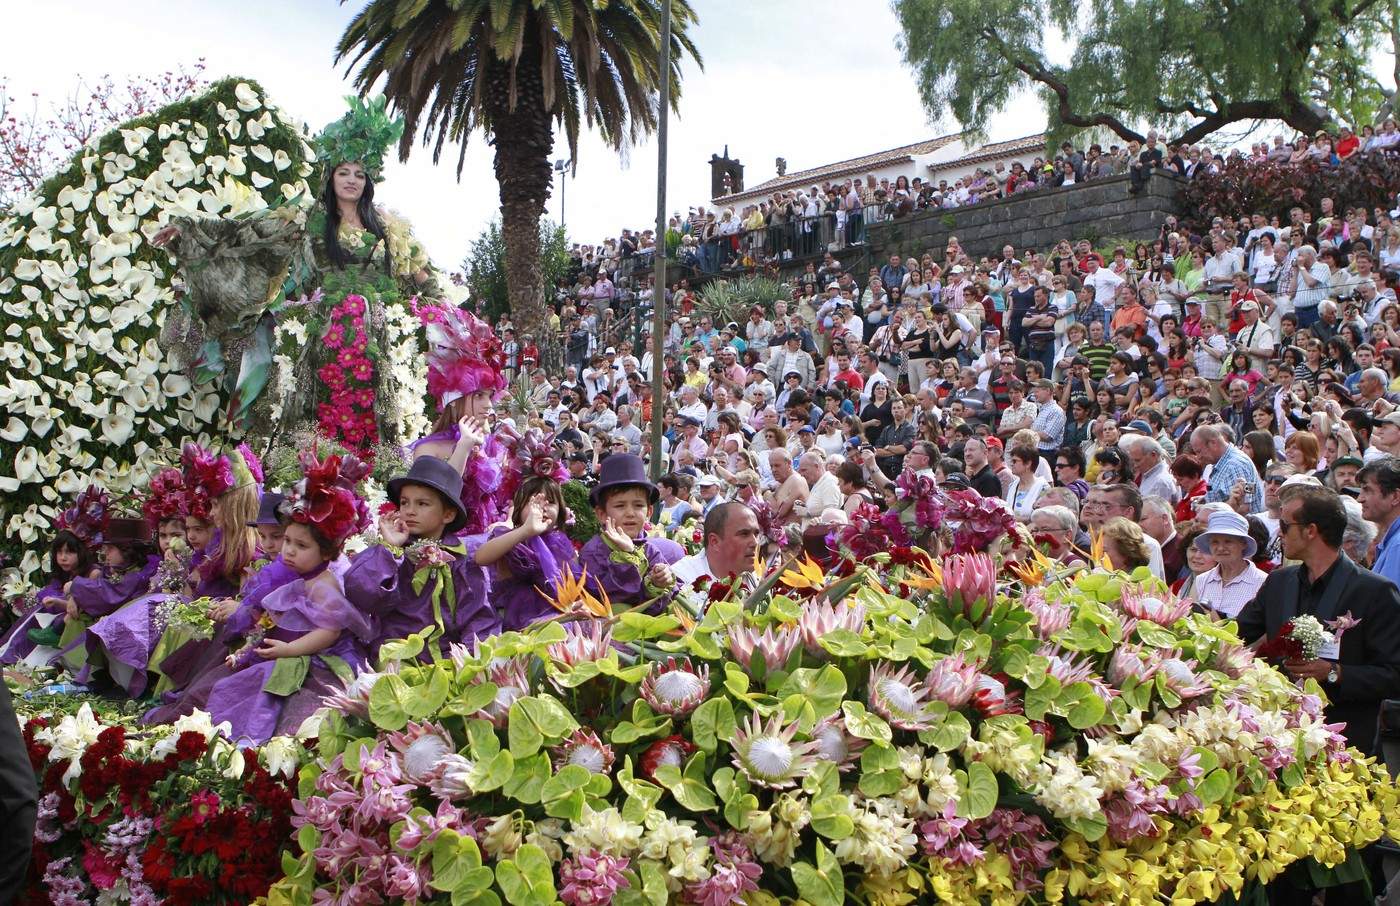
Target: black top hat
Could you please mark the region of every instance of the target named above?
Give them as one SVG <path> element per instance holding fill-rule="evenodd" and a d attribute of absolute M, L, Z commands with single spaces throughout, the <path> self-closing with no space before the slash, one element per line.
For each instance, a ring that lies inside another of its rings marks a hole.
<path fill-rule="evenodd" d="M 604 492 L 612 488 L 634 486 L 644 489 L 648 494 L 650 504 L 655 505 L 659 499 L 659 490 L 647 477 L 645 464 L 641 457 L 631 454 L 620 453 L 611 455 L 601 462 L 599 469 L 599 481 L 590 494 L 590 503 L 597 507 L 600 503 Z"/>
<path fill-rule="evenodd" d="M 249 527 L 270 526 L 281 525 L 278 512 L 280 506 L 286 500 L 285 495 L 276 492 L 264 491 L 259 502 L 259 509 L 255 520 L 249 523 Z"/>
<path fill-rule="evenodd" d="M 387 485 L 389 500 L 397 502 L 402 487 L 406 484 L 420 485 L 437 491 L 444 496 L 456 512 L 456 516 L 444 530 L 444 534 L 453 534 L 467 523 L 467 514 L 461 503 L 462 476 L 450 463 L 437 457 L 421 456 L 413 461 L 407 474 L 390 480 Z"/>
<path fill-rule="evenodd" d="M 145 545 L 151 543 L 151 531 L 150 526 L 145 519 L 126 517 L 111 517 L 108 522 L 107 526 L 102 536 L 102 543 L 118 545 Z"/>

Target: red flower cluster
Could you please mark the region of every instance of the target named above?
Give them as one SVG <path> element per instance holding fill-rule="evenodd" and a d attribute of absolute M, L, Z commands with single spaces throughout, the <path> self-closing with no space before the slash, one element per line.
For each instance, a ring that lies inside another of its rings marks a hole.
<path fill-rule="evenodd" d="M 89 896 L 95 900 L 99 880 L 87 873 L 91 868 L 115 869 L 122 861 L 100 848 L 110 826 L 135 817 L 152 820 L 150 836 L 135 848 L 145 884 L 165 902 L 177 906 L 201 904 L 244 904 L 263 896 L 281 875 L 281 851 L 291 846 L 292 783 L 269 775 L 251 754 L 245 757 L 243 775 L 230 781 L 208 756 L 209 746 L 200 732 L 185 732 L 177 739 L 175 751 L 157 760 L 126 755 L 126 730 L 119 726 L 107 727 L 80 757 L 81 775 L 71 785 L 63 782 L 66 762 L 49 763 L 50 747 L 34 738 L 47 722 L 36 718 L 27 722 L 22 733 L 43 797 L 53 794 L 58 804 L 45 823 L 57 833 L 37 840 L 21 903 L 47 903 L 50 899 L 42 878 L 51 861 L 70 858 L 83 869 L 76 877 L 87 883 Z"/>
<path fill-rule="evenodd" d="M 212 502 L 234 487 L 232 465 L 227 456 L 215 455 L 194 443 L 186 443 L 182 452 L 183 477 L 188 515 L 204 520 L 209 520 Z"/>
<path fill-rule="evenodd" d="M 1291 620 L 1284 624 L 1277 636 L 1266 640 L 1260 644 L 1256 651 L 1256 656 L 1266 660 L 1292 660 L 1301 659 L 1304 654 L 1303 646 L 1300 642 L 1291 637 L 1294 625 Z"/>
<path fill-rule="evenodd" d="M 358 294 L 349 294 L 331 311 L 327 327 L 321 339 L 324 345 L 336 354 L 316 371 L 330 392 L 328 401 L 317 406 L 318 423 L 323 434 L 366 456 L 379 438 L 374 409 L 375 363 L 371 356 L 365 317 L 367 310 L 365 299 Z"/>
<path fill-rule="evenodd" d="M 160 471 L 150 480 L 148 496 L 142 505 L 143 515 L 154 530 L 162 521 L 188 516 L 188 504 L 183 474 L 179 469 L 169 468 Z"/>
<path fill-rule="evenodd" d="M 288 508 L 292 520 L 315 527 L 330 541 L 339 542 L 369 526 L 367 507 L 354 491 L 354 484 L 368 474 L 368 467 L 352 454 L 345 457 L 331 455 L 319 461 L 314 451 L 301 454 L 304 478 L 293 487 L 289 495 Z"/>

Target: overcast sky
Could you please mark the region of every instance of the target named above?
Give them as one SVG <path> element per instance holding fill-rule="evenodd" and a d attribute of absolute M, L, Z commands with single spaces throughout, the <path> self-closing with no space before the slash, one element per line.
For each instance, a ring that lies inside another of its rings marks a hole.
<path fill-rule="evenodd" d="M 686 66 L 680 114 L 670 120 L 667 210 L 674 211 L 708 200 L 710 156 L 725 149 L 743 162 L 748 186 L 774 176 L 775 158 L 786 157 L 789 172 L 894 147 L 956 130 L 954 122 L 930 122 L 895 45 L 897 23 L 885 0 L 692 0 L 700 23 L 692 36 L 704 59 L 704 70 Z M 317 130 L 344 112 L 343 96 L 351 91 L 344 67 L 333 64 L 333 47 L 362 0 L 341 5 L 330 0 L 129 0 L 97 9 L 93 0 L 47 0 L 21 3 L 7 13 L 9 41 L 0 68 L 13 96 L 62 96 L 85 77 L 157 74 L 204 57 L 211 80 L 235 73 L 260 80 L 276 103 Z M 392 163 L 376 198 L 408 217 L 440 267 L 455 269 L 470 242 L 499 210 L 490 149 L 478 134 L 472 137 L 460 182 L 455 175 L 456 151 L 435 168 L 427 151 L 416 151 L 407 164 Z M 573 241 L 595 242 L 626 227 L 643 228 L 655 222 L 656 148 L 653 140 L 632 148 L 623 159 L 586 134 L 580 141 L 577 177 L 568 179 L 566 225 Z M 1044 127 L 1040 104 L 1029 96 L 1017 100 L 988 128 L 990 141 L 1014 138 Z M 557 183 L 546 216 L 560 219 L 560 188 Z M 567 155 L 561 139 L 554 157 Z"/>

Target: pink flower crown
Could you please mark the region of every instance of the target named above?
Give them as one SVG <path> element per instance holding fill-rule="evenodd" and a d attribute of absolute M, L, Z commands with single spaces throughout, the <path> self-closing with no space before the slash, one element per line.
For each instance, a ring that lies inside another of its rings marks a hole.
<path fill-rule="evenodd" d="M 213 501 L 235 487 L 235 477 L 232 463 L 228 456 L 214 454 L 195 443 L 185 443 L 182 453 L 183 473 L 188 515 L 203 520 L 209 520 Z"/>
<path fill-rule="evenodd" d="M 467 311 L 439 303 L 426 303 L 415 299 L 412 304 L 413 310 L 427 328 L 428 389 L 438 400 L 440 406 L 445 406 L 457 399 L 484 390 L 491 394 L 494 402 L 509 388 L 504 372 L 506 360 L 501 342 L 490 326 Z"/>

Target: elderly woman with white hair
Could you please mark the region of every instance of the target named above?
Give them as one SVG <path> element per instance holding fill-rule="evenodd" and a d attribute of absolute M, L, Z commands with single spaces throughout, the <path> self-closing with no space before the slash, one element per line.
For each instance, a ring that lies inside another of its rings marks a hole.
<path fill-rule="evenodd" d="M 1029 527 L 1036 542 L 1043 545 L 1048 556 L 1066 565 L 1074 565 L 1086 562 L 1075 550 L 1073 544 L 1078 528 L 1078 518 L 1068 507 L 1056 504 L 1036 508 L 1030 515 Z"/>
<path fill-rule="evenodd" d="M 1361 504 L 1353 498 L 1343 495 L 1341 499 L 1346 513 L 1346 526 L 1343 537 L 1343 550 L 1352 561 L 1361 566 L 1367 566 L 1370 562 L 1370 549 L 1377 533 L 1377 526 L 1363 517 Z"/>
<path fill-rule="evenodd" d="M 1211 513 L 1206 530 L 1194 540 L 1195 547 L 1209 553 L 1216 562 L 1213 568 L 1196 577 L 1192 587 L 1194 595 L 1202 605 L 1229 618 L 1234 618 L 1255 596 L 1267 575 L 1251 562 L 1257 550 L 1257 544 L 1249 532 L 1248 523 L 1244 517 L 1232 511 L 1218 511 Z"/>

